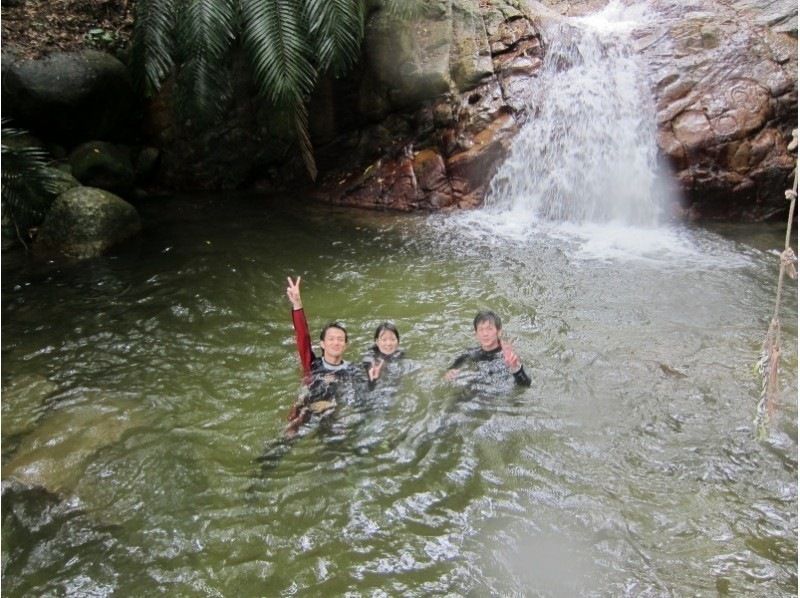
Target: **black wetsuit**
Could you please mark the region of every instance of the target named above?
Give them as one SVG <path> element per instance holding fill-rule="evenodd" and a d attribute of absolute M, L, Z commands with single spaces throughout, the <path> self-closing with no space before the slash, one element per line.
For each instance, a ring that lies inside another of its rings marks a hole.
<path fill-rule="evenodd" d="M 311 412 L 320 413 L 331 409 L 336 406 L 338 400 L 351 400 L 366 379 L 362 370 L 349 362 L 343 361 L 335 366 L 325 361 L 323 356 L 317 356 L 313 351 L 306 318 L 303 309 L 292 310 L 292 319 L 295 332 L 297 349 L 304 375 L 304 390 L 290 411 L 289 420 L 295 420 L 306 407 L 302 417 L 306 422 Z M 319 410 L 313 409 L 316 402 Z M 331 403 L 323 406 L 322 401 Z"/>
<path fill-rule="evenodd" d="M 503 358 L 502 349 L 499 345 L 496 349 L 487 351 L 479 347 L 473 348 L 457 357 L 449 369 L 459 369 L 470 365 L 479 371 L 484 382 L 490 383 L 495 382 L 502 382 L 512 377 L 515 384 L 519 386 L 530 386 L 532 382 L 522 366 L 515 373 L 510 372 Z"/>
<path fill-rule="evenodd" d="M 378 379 L 369 381 L 369 389 L 372 390 L 377 386 L 379 380 L 383 380 L 390 377 L 396 379 L 399 373 L 397 369 L 396 365 L 404 355 L 403 351 L 399 349 L 388 355 L 384 354 L 374 345 L 362 359 L 362 366 L 368 377 L 370 369 L 379 362 L 383 360 L 384 364 L 381 370 L 381 374 Z"/>
<path fill-rule="evenodd" d="M 326 362 L 323 357 L 316 357 L 311 363 L 311 374 L 308 380 L 308 396 L 305 403 L 320 401 L 334 401 L 338 398 L 342 398 L 344 389 L 355 384 L 363 383 L 365 379 L 361 370 L 356 366 L 346 361 L 334 366 Z"/>

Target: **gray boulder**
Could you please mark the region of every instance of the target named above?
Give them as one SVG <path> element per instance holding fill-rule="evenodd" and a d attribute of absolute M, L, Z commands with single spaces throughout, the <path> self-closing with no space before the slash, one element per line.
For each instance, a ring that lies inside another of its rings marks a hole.
<path fill-rule="evenodd" d="M 137 234 L 141 229 L 141 220 L 134 207 L 120 198 L 104 190 L 88 187 L 75 187 L 60 195 L 49 210 L 36 238 L 35 250 L 45 253 L 54 252 L 81 259 L 99 256 L 115 245 Z"/>
<path fill-rule="evenodd" d="M 124 138 L 130 133 L 135 107 L 135 94 L 129 75 L 123 63 L 110 54 L 93 50 L 55 53 L 38 60 L 19 59 L 5 52 L 2 58 L 2 97 L 4 117 L 10 117 L 14 124 L 28 129 L 44 138 L 70 144 L 89 138 L 115 140 Z"/>

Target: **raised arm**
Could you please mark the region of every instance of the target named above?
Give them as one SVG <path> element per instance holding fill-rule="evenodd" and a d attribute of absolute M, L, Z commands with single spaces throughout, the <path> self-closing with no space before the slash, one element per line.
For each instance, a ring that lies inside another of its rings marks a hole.
<path fill-rule="evenodd" d="M 301 277 L 297 277 L 296 281 L 293 281 L 291 277 L 288 277 L 288 285 L 286 291 L 287 297 L 292 305 L 292 321 L 295 332 L 296 344 L 304 376 L 307 377 L 311 375 L 311 367 L 314 357 L 310 335 L 307 322 L 303 308 L 300 290 Z"/>
<path fill-rule="evenodd" d="M 513 376 L 516 384 L 522 386 L 530 386 L 532 382 L 530 378 L 524 370 L 523 365 L 521 360 L 509 343 L 505 342 L 501 345 L 504 361 L 506 365 Z"/>

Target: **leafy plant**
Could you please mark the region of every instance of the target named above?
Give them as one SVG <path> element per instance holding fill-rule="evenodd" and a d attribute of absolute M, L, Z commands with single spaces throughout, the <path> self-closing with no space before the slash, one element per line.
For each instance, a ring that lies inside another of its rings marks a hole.
<path fill-rule="evenodd" d="M 55 180 L 47 167 L 47 154 L 42 148 L 32 145 L 14 144 L 12 140 L 20 138 L 28 134 L 23 130 L 10 127 L 4 119 L 2 125 L 2 192 L 1 190 L 3 219 L 8 219 L 14 226 L 18 239 L 27 247 L 20 230 L 25 230 L 41 219 L 49 206 L 57 189 Z"/>
<path fill-rule="evenodd" d="M 309 134 L 307 101 L 321 73 L 330 72 L 340 76 L 358 59 L 364 30 L 366 0 L 137 0 L 133 44 L 133 67 L 146 93 L 155 93 L 167 78 L 174 76 L 180 100 L 202 115 L 219 111 L 229 96 L 226 63 L 235 47 L 243 47 L 259 95 L 273 106 L 290 114 L 305 164 L 312 179 L 316 178 L 316 168 Z"/>
<path fill-rule="evenodd" d="M 114 32 L 100 28 L 92 28 L 83 36 L 89 46 L 101 50 L 112 50 L 116 48 L 120 45 L 120 40 L 119 35 Z"/>

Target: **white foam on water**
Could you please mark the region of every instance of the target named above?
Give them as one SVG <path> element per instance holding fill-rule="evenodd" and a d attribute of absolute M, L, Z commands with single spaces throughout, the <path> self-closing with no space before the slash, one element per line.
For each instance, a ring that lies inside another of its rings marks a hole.
<path fill-rule="evenodd" d="M 650 15 L 645 4 L 624 5 L 617 0 L 613 0 L 599 12 L 573 19 L 578 23 L 596 31 L 607 33 L 629 33 L 634 29 L 650 20 Z"/>
<path fill-rule="evenodd" d="M 744 251 L 739 244 L 707 230 L 689 228 L 678 224 L 670 226 L 637 226 L 617 221 L 598 223 L 556 222 L 537 218 L 523 208 L 503 212 L 483 209 L 448 216 L 436 215 L 429 217 L 429 224 L 440 232 L 447 231 L 454 236 L 445 235 L 455 244 L 470 242 L 478 244 L 505 247 L 512 251 L 517 252 L 544 246 L 560 248 L 572 263 L 588 262 L 629 263 L 645 267 L 672 268 L 727 269 L 744 267 L 751 264 L 758 251 Z"/>
<path fill-rule="evenodd" d="M 559 238 L 574 246 L 571 256 L 575 261 L 630 262 L 661 267 L 698 268 L 739 268 L 751 262 L 734 243 L 706 231 L 688 229 L 682 226 L 638 227 L 616 222 L 604 223 L 559 223 L 548 226 L 548 234 L 554 238 Z"/>

